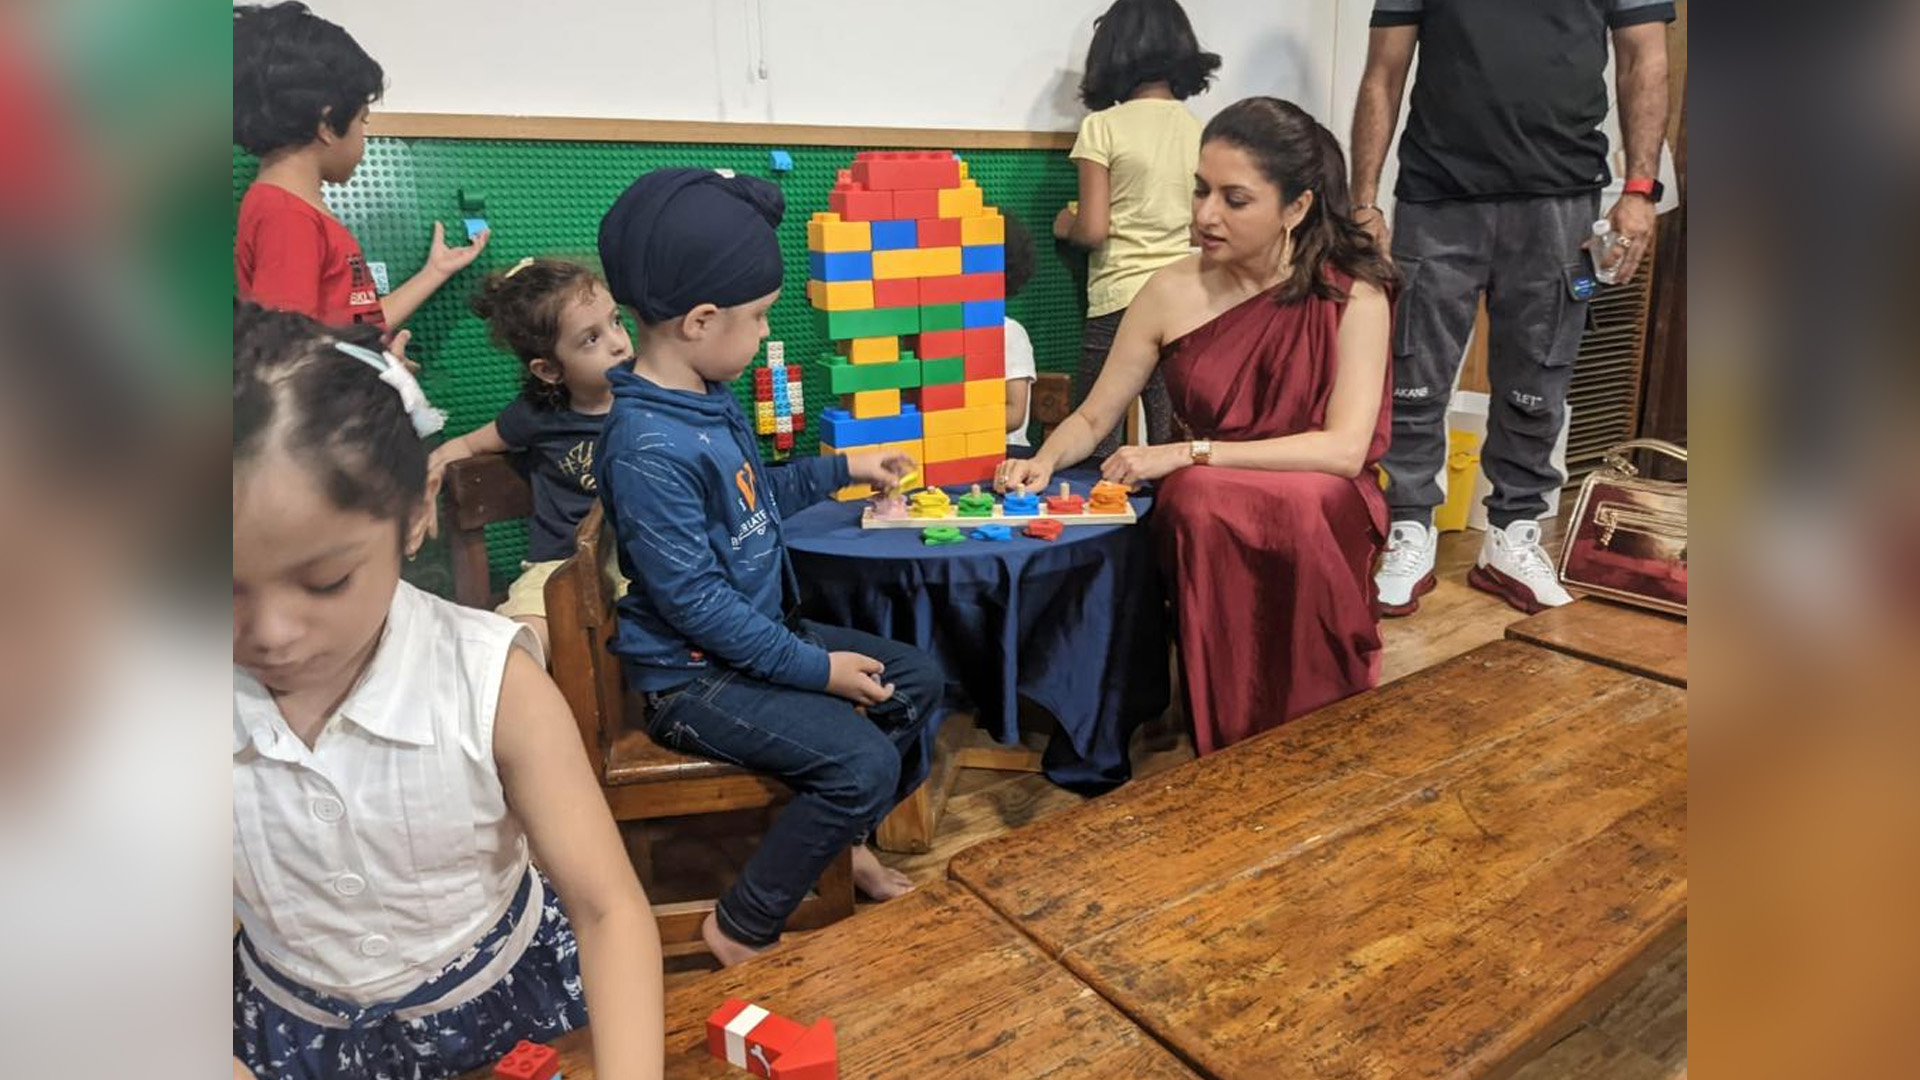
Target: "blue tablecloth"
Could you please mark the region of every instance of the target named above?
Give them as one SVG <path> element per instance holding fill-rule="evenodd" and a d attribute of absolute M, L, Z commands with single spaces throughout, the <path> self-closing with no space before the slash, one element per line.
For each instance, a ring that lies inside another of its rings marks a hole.
<path fill-rule="evenodd" d="M 1048 778 L 1066 788 L 1097 794 L 1129 779 L 1128 740 L 1139 724 L 1164 712 L 1169 700 L 1167 634 L 1163 592 L 1147 526 L 1068 526 L 1057 541 L 1041 541 L 1018 534 L 1011 542 L 974 541 L 927 547 L 916 529 L 864 530 L 858 525 L 864 502 L 817 504 L 786 521 L 786 539 L 802 585 L 802 609 L 808 617 L 906 641 L 930 653 L 976 705 L 980 724 L 1005 744 L 1018 740 L 1018 697 L 1025 697 L 1051 714 L 1061 725 L 1042 761 Z M 1098 474 L 1072 469 L 1059 475 L 1083 495 Z M 1136 496 L 1134 507 L 1144 518 L 1152 499 Z"/>

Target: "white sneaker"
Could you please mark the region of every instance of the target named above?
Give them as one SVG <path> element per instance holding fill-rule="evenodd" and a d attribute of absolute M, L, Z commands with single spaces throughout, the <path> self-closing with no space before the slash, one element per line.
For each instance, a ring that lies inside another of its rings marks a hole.
<path fill-rule="evenodd" d="M 1471 586 L 1499 596 L 1510 605 L 1529 614 L 1570 603 L 1572 598 L 1561 585 L 1551 560 L 1540 543 L 1541 529 L 1537 521 L 1515 521 L 1504 530 L 1491 527 L 1487 529 L 1475 566 L 1469 573 L 1468 582 Z"/>
<path fill-rule="evenodd" d="M 1393 522 L 1375 579 L 1376 596 L 1383 614 L 1389 616 L 1406 616 L 1417 610 L 1419 598 L 1435 588 L 1436 580 L 1434 572 L 1438 533 L 1415 521 Z"/>

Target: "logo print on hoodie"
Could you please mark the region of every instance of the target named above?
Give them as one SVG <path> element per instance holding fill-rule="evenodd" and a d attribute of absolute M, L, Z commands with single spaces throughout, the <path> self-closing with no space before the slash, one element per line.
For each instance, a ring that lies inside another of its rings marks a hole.
<path fill-rule="evenodd" d="M 754 476 L 751 463 L 742 465 L 736 474 L 734 480 L 743 497 L 746 509 L 751 512 L 756 508 L 756 496 Z"/>

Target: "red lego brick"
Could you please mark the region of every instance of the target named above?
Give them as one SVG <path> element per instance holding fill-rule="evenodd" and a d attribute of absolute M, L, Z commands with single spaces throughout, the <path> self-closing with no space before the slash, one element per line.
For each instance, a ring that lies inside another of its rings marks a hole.
<path fill-rule="evenodd" d="M 965 278 L 961 275 L 920 279 L 920 304 L 927 305 L 958 304 L 973 298 L 966 295 Z"/>
<path fill-rule="evenodd" d="M 928 486 L 947 486 L 977 482 L 990 482 L 1003 456 L 996 456 L 928 463 L 923 466 L 923 478 Z"/>
<path fill-rule="evenodd" d="M 965 404 L 965 383 L 959 382 L 947 384 L 907 389 L 905 399 L 916 406 L 923 415 L 932 411 L 964 408 Z"/>
<path fill-rule="evenodd" d="M 964 330 L 945 330 L 943 331 L 926 331 L 919 334 L 915 355 L 922 360 L 938 359 L 965 355 Z"/>
<path fill-rule="evenodd" d="M 890 220 L 894 218 L 894 200 L 891 192 L 869 190 L 857 184 L 836 185 L 829 197 L 829 208 L 845 221 L 867 221 Z"/>
<path fill-rule="evenodd" d="M 772 370 L 766 366 L 754 370 L 754 379 L 756 388 L 770 388 L 772 383 Z"/>
<path fill-rule="evenodd" d="M 494 1076 L 500 1080 L 550 1080 L 559 1073 L 559 1052 L 552 1047 L 521 1040 L 495 1065 Z"/>
<path fill-rule="evenodd" d="M 770 1080 L 838 1080 L 837 1043 L 833 1022 L 828 1019 L 821 1019 L 805 1030 L 799 1040 L 774 1060 Z"/>
<path fill-rule="evenodd" d="M 965 352 L 969 354 L 992 355 L 1005 355 L 1005 329 L 1003 325 L 965 329 Z"/>
<path fill-rule="evenodd" d="M 965 380 L 972 381 L 987 379 L 1001 379 L 1005 377 L 1005 356 L 967 354 L 964 359 Z"/>
<path fill-rule="evenodd" d="M 951 150 L 915 151 L 874 151 L 857 154 L 852 167 L 854 179 L 873 190 L 885 191 L 952 188 L 960 185 L 959 164 Z"/>
<path fill-rule="evenodd" d="M 921 279 L 879 279 L 873 282 L 874 308 L 915 307 L 924 302 L 921 298 Z"/>
<path fill-rule="evenodd" d="M 801 368 L 796 365 L 785 367 L 789 383 L 800 383 L 802 380 L 802 375 Z"/>
<path fill-rule="evenodd" d="M 984 272 L 961 275 L 961 301 L 984 301 L 1004 298 L 1004 274 L 999 272 Z"/>
<path fill-rule="evenodd" d="M 931 218 L 917 221 L 916 246 L 920 248 L 947 247 L 956 247 L 962 245 L 962 219 L 954 218 Z"/>
<path fill-rule="evenodd" d="M 783 450 L 791 450 L 794 446 L 794 436 L 789 433 L 775 433 L 775 448 Z"/>
<path fill-rule="evenodd" d="M 938 191 L 933 189 L 918 189 L 893 191 L 896 212 L 900 219 L 937 219 L 939 212 Z"/>

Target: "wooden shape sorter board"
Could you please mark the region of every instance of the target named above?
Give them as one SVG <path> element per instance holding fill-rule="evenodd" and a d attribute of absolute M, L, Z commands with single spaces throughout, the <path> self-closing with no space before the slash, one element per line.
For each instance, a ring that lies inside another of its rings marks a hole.
<path fill-rule="evenodd" d="M 994 497 L 994 513 L 986 515 L 961 515 L 957 502 L 951 502 L 941 513 L 930 515 L 880 516 L 871 503 L 864 511 L 861 521 L 862 529 L 922 529 L 942 525 L 950 525 L 969 529 L 985 525 L 1000 525 L 1018 529 L 1038 520 L 1054 520 L 1064 525 L 1129 525 L 1137 523 L 1138 515 L 1129 499 L 1123 512 L 1100 512 L 1084 509 L 1077 513 L 1051 513 L 1047 495 L 1037 495 L 1039 512 L 1032 514 L 1006 512 L 1004 497 Z M 927 493 L 941 494 L 939 489 L 929 488 L 914 494 L 916 499 Z M 1075 504 L 1088 505 L 1086 495 L 1072 496 Z M 1070 488 L 1064 481 L 1059 492 L 1062 497 L 1068 496 Z M 977 498 L 979 485 L 975 485 Z"/>

